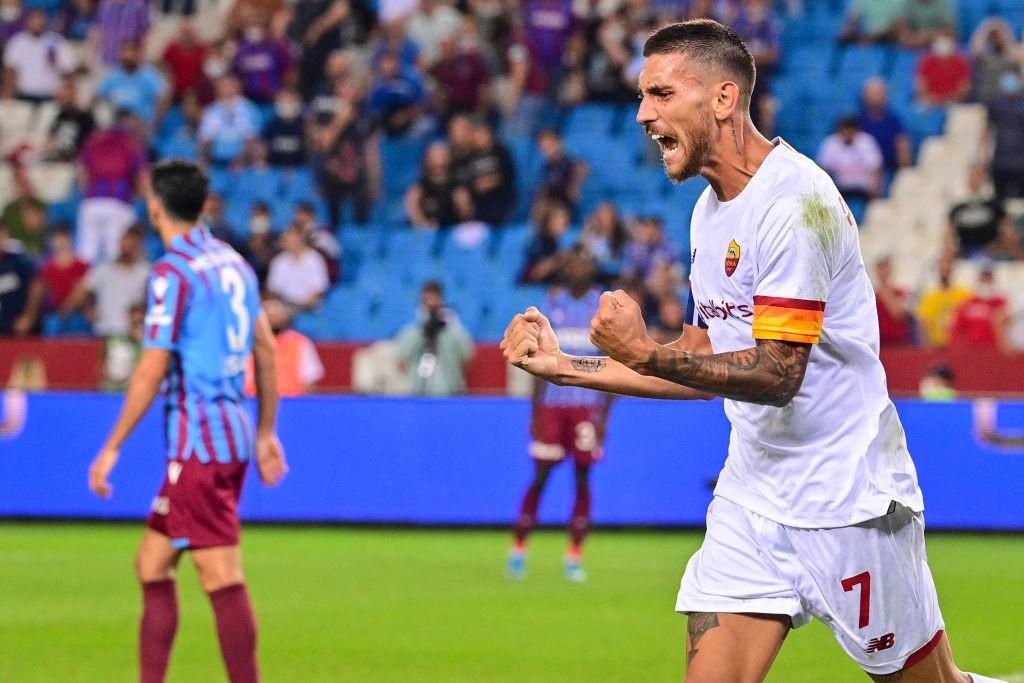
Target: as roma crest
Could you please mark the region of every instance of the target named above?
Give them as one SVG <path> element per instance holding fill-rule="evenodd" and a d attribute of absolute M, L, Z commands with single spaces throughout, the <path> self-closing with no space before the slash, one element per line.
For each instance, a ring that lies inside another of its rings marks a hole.
<path fill-rule="evenodd" d="M 725 258 L 724 265 L 725 272 L 728 277 L 731 277 L 737 268 L 741 255 L 741 247 L 734 239 L 729 244 Z"/>

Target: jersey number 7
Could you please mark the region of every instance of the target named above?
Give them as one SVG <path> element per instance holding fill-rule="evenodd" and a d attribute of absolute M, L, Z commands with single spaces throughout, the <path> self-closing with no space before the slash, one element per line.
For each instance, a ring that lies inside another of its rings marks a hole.
<path fill-rule="evenodd" d="M 870 616 L 870 574 L 867 570 L 857 575 L 847 578 L 841 580 L 841 586 L 845 592 L 852 592 L 857 585 L 861 586 L 860 599 L 859 621 L 858 626 L 860 628 L 868 627 Z"/>

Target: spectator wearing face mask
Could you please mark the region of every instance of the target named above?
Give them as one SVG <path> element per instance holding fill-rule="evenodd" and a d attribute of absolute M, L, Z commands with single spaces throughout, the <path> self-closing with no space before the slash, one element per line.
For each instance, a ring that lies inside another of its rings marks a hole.
<path fill-rule="evenodd" d="M 1020 71 L 1016 67 L 1001 74 L 999 81 L 999 95 L 988 105 L 988 121 L 994 140 L 992 162 L 992 174 L 996 195 L 1000 199 L 1024 197 L 1024 154 L 1020 154 L 1024 146 L 1024 93 Z"/>
<path fill-rule="evenodd" d="M 3 48 L 3 65 L 12 71 L 14 79 L 14 88 L 18 99 L 35 104 L 46 102 L 54 98 L 63 77 L 73 71 L 76 65 L 76 60 L 70 47 L 59 33 L 47 30 L 47 15 L 40 9 L 34 9 L 28 13 L 26 28 L 13 36 Z"/>
<path fill-rule="evenodd" d="M 303 334 L 291 328 L 293 316 L 287 305 L 279 298 L 271 295 L 264 298 L 263 308 L 274 335 L 275 347 L 275 366 L 278 394 L 283 397 L 291 397 L 303 395 L 325 375 L 324 368 L 313 342 Z M 245 390 L 247 395 L 256 396 L 256 389 L 253 362 L 250 356 L 245 375 Z"/>
<path fill-rule="evenodd" d="M 1015 43 L 1012 30 L 1008 22 L 1000 17 L 988 17 L 975 30 L 969 43 L 974 77 L 972 95 L 975 100 L 987 104 L 997 98 L 1000 93 L 999 80 L 1003 73 L 1013 69 L 1020 63 L 1020 50 Z"/>
<path fill-rule="evenodd" d="M 121 47 L 119 66 L 111 69 L 97 89 L 97 96 L 111 102 L 116 108 L 130 111 L 146 124 L 151 125 L 165 105 L 165 100 L 170 94 L 165 81 L 156 68 L 149 64 L 142 64 L 142 55 L 140 45 L 126 41 Z"/>
<path fill-rule="evenodd" d="M 940 31 L 932 41 L 930 49 L 921 56 L 916 67 L 915 87 L 918 100 L 923 104 L 931 106 L 941 106 L 964 101 L 971 90 L 971 65 L 969 59 L 958 49 L 952 34 Z"/>
<path fill-rule="evenodd" d="M 275 99 L 274 115 L 267 125 L 263 135 L 269 151 L 268 161 L 273 167 L 294 169 L 305 165 L 307 157 L 306 150 L 306 131 L 303 119 L 303 105 L 298 92 L 291 88 L 285 88 L 278 93 Z"/>

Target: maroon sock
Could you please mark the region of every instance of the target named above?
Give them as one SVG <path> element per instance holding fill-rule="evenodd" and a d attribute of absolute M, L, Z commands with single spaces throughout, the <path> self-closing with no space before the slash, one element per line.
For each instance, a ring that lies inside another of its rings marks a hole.
<path fill-rule="evenodd" d="M 514 536 L 517 545 L 522 545 L 535 523 L 539 504 L 541 487 L 535 483 L 531 483 L 524 495 L 521 505 L 520 513 L 514 528 Z"/>
<path fill-rule="evenodd" d="M 143 609 L 140 623 L 139 638 L 140 683 L 164 683 L 178 622 L 178 609 L 175 580 L 162 580 L 142 584 L 143 600 Z"/>
<path fill-rule="evenodd" d="M 576 498 L 574 504 L 572 515 L 569 525 L 569 531 L 571 546 L 577 553 L 580 550 L 588 532 L 590 523 L 590 492 L 589 487 L 578 487 L 576 490 Z"/>
<path fill-rule="evenodd" d="M 215 616 L 217 632 L 222 654 L 231 683 L 255 683 L 259 680 L 256 653 L 256 624 L 250 600 L 244 583 L 228 586 L 208 593 Z"/>

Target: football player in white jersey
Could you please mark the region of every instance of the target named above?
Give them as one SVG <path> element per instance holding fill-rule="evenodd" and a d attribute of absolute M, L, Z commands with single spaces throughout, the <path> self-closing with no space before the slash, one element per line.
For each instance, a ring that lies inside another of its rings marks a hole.
<path fill-rule="evenodd" d="M 639 307 L 622 291 L 604 294 L 591 328 L 592 340 L 608 357 L 572 357 L 561 352 L 548 320 L 533 306 L 511 322 L 501 345 L 508 361 L 548 381 L 629 395 L 677 399 L 723 398 L 732 428 L 728 456 L 708 511 L 706 541 L 686 566 L 676 610 L 688 614 L 687 683 L 760 681 L 765 677 L 789 630 L 817 618 L 829 626 L 840 645 L 875 681 L 980 683 L 991 679 L 961 672 L 953 662 L 925 553 L 923 502 L 901 424 L 888 395 L 878 352 L 878 325 L 873 293 L 861 259 L 856 225 L 828 174 L 780 140 L 769 141 L 750 123 L 749 108 L 755 76 L 754 59 L 736 32 L 715 22 L 702 20 L 669 25 L 652 34 L 645 46 L 637 120 L 660 146 L 667 174 L 676 182 L 700 174 L 711 184 L 695 207 L 691 228 L 694 257 L 687 325 L 679 341 L 662 346 L 649 339 Z"/>

